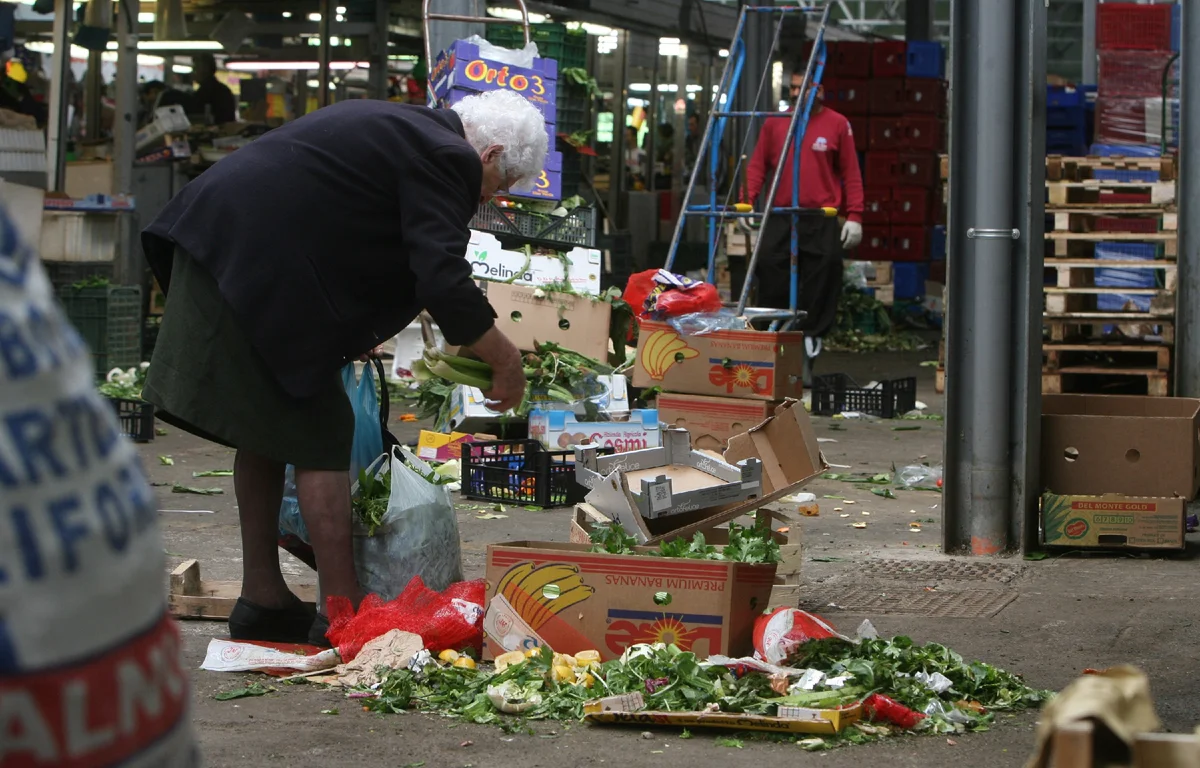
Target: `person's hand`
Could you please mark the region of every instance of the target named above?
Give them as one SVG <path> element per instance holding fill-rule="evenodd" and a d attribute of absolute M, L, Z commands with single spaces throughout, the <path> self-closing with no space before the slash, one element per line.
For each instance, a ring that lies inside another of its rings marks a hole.
<path fill-rule="evenodd" d="M 384 345 L 380 345 L 359 357 L 359 362 L 367 362 L 373 358 L 380 358 L 384 355 L 386 350 Z"/>
<path fill-rule="evenodd" d="M 494 326 L 469 347 L 476 355 L 493 368 L 493 385 L 491 389 L 483 393 L 487 401 L 487 408 L 502 413 L 519 406 L 524 397 L 527 382 L 524 374 L 521 355 L 517 349 L 503 333 Z"/>
<path fill-rule="evenodd" d="M 841 242 L 842 246 L 846 251 L 855 248 L 861 243 L 863 235 L 862 225 L 856 221 L 847 220 L 842 228 L 841 237 Z"/>

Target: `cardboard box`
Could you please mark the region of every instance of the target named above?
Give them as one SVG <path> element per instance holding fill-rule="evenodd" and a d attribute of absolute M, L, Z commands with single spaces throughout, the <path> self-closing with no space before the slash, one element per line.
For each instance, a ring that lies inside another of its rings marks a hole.
<path fill-rule="evenodd" d="M 514 284 L 542 287 L 567 281 L 575 292 L 595 296 L 601 293 L 600 274 L 602 270 L 602 256 L 600 250 L 576 247 L 564 254 L 563 258 L 536 254 L 529 256 L 522 252 L 505 250 L 494 234 L 472 230 L 467 255 L 477 278 L 498 281 L 512 280 Z"/>
<path fill-rule="evenodd" d="M 506 414 L 499 414 L 486 408 L 486 399 L 480 389 L 461 385 L 452 392 L 446 420 L 435 423 L 435 428 L 441 432 L 456 430 L 477 432 L 497 423 L 505 418 L 511 421 L 518 419 L 511 411 Z M 589 399 L 599 411 L 612 419 L 620 420 L 629 417 L 630 405 L 627 381 L 623 375 L 616 374 L 609 376 L 599 376 L 600 383 L 606 387 L 606 392 Z M 558 410 L 583 412 L 586 407 L 582 404 L 562 403 L 536 391 L 530 395 L 530 403 L 536 403 L 539 410 Z"/>
<path fill-rule="evenodd" d="M 614 555 L 589 552 L 590 546 L 540 541 L 490 545 L 487 550 L 488 603 L 484 621 L 486 659 L 504 652 L 547 645 L 557 652 L 571 654 L 584 650 L 597 649 L 605 660 L 616 658 L 629 646 L 640 643 L 670 642 L 703 658 L 716 653 L 734 657 L 752 654 L 753 623 L 768 603 L 777 566 L 772 565 L 660 558 L 644 555 Z"/>
<path fill-rule="evenodd" d="M 586 704 L 584 719 L 589 722 L 604 724 L 632 725 L 644 728 L 670 726 L 689 728 L 710 728 L 741 731 L 745 730 L 758 731 L 833 735 L 861 720 L 862 710 L 861 703 L 840 709 L 817 709 L 797 707 L 781 707 L 781 717 L 736 713 L 696 711 L 692 712 L 669 712 L 645 711 L 637 705 L 642 699 L 640 694 L 610 697 Z"/>
<path fill-rule="evenodd" d="M 1071 495 L 1122 494 L 1126 496 L 1193 499 L 1200 488 L 1200 451 L 1196 445 L 1200 429 L 1200 399 L 1058 394 L 1042 396 L 1041 443 L 1042 488 L 1058 494 Z"/>
<path fill-rule="evenodd" d="M 573 294 L 547 292 L 533 287 L 488 281 L 477 281 L 497 314 L 496 326 L 521 350 L 532 351 L 536 342 L 554 342 L 583 355 L 602 361 L 608 357 L 611 305 L 607 302 Z M 544 293 L 541 298 L 535 292 Z"/>
<path fill-rule="evenodd" d="M 777 402 L 725 397 L 714 397 L 663 392 L 659 395 L 656 402 L 660 421 L 666 425 L 688 430 L 692 437 L 692 443 L 696 448 L 723 452 L 730 437 L 747 431 L 771 416 Z"/>
<path fill-rule="evenodd" d="M 479 46 L 463 40 L 457 40 L 439 54 L 430 75 L 429 81 L 432 85 L 435 98 L 440 99 L 446 98 L 452 89 L 463 91 L 482 92 L 500 89 L 510 90 L 527 99 L 541 111 L 547 123 L 555 123 L 557 72 L 557 61 L 549 58 L 535 58 L 531 68 L 518 67 L 486 59 L 481 55 Z"/>
<path fill-rule="evenodd" d="M 683 336 L 666 323 L 648 321 L 641 323 L 633 379 L 634 386 L 644 387 L 659 386 L 668 391 L 690 394 L 772 400 L 801 397 L 803 393 L 802 378 L 804 351 L 803 334 L 799 332 L 771 332 L 748 330 L 721 330 L 702 335 Z"/>
<path fill-rule="evenodd" d="M 551 201 L 557 201 L 562 200 L 562 175 L 561 170 L 556 171 L 547 169 L 543 169 L 535 179 L 531 187 L 524 189 L 512 189 L 506 195 L 512 198 Z"/>
<path fill-rule="evenodd" d="M 658 412 L 652 409 L 639 409 L 631 412 L 628 419 L 623 421 L 580 421 L 573 412 L 535 410 L 529 414 L 529 436 L 540 441 L 548 450 L 565 450 L 574 448 L 577 444 L 590 443 L 604 447 L 610 447 L 619 452 L 632 451 L 658 447 L 660 443 L 660 430 Z"/>
<path fill-rule="evenodd" d="M 462 444 L 466 442 L 475 442 L 475 436 L 468 434 L 455 432 L 447 434 L 425 430 L 420 430 L 416 455 L 423 460 L 444 462 L 461 458 Z"/>
<path fill-rule="evenodd" d="M 1163 498 L 1110 495 L 1100 496 L 1062 495 L 1046 492 L 1042 498 L 1042 541 L 1047 546 L 1077 548 L 1091 548 L 1184 549 L 1187 501 L 1181 498 Z"/>

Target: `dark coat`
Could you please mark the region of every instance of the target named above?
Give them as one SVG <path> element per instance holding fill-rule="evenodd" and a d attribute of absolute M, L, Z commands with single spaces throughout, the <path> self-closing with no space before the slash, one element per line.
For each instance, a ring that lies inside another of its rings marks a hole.
<path fill-rule="evenodd" d="M 252 342 L 287 391 L 298 398 L 313 395 L 343 364 L 395 335 L 427 307 L 449 344 L 471 344 L 492 326 L 496 315 L 475 283 L 465 255 L 469 240 L 469 223 L 478 206 L 482 181 L 482 161 L 465 139 L 461 122 L 455 112 L 372 100 L 353 100 L 327 107 L 270 132 L 222 160 L 184 188 L 143 234 L 143 246 L 153 271 L 168 296 L 173 250 L 177 243 L 213 274 L 224 297 Z"/>

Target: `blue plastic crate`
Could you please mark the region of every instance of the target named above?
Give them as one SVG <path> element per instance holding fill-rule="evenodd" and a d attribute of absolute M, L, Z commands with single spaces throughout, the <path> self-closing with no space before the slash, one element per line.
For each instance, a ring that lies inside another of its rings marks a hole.
<path fill-rule="evenodd" d="M 1086 142 L 1083 124 L 1072 128 L 1047 128 L 1046 137 L 1046 142 L 1048 146 L 1074 145 Z"/>
<path fill-rule="evenodd" d="M 1087 147 L 1086 143 L 1074 143 L 1070 144 L 1047 144 L 1045 151 L 1047 155 L 1058 155 L 1066 157 L 1079 157 L 1087 154 Z"/>
<path fill-rule="evenodd" d="M 922 78 L 943 79 L 945 74 L 943 46 L 940 42 L 924 41 L 909 41 L 907 45 L 906 60 L 906 76 L 912 78 Z"/>
<path fill-rule="evenodd" d="M 1158 257 L 1158 246 L 1153 243 L 1119 242 L 1099 242 L 1095 244 L 1094 257 L 1098 259 L 1119 260 L 1151 260 Z"/>
<path fill-rule="evenodd" d="M 1086 121 L 1086 115 L 1082 105 L 1067 107 L 1054 107 L 1048 106 L 1046 112 L 1046 124 L 1048 128 L 1061 128 L 1082 129 Z"/>
<path fill-rule="evenodd" d="M 1181 28 L 1182 22 L 1181 13 L 1182 5 L 1178 3 L 1172 8 L 1171 29 L 1171 40 L 1170 44 L 1172 52 L 1181 52 Z"/>
<path fill-rule="evenodd" d="M 1089 154 L 1106 157 L 1112 156 L 1121 157 L 1159 157 L 1161 153 L 1159 145 L 1137 144 L 1104 144 L 1096 143 L 1091 145 Z"/>
<path fill-rule="evenodd" d="M 1105 267 L 1095 269 L 1093 277 L 1096 286 L 1106 287 L 1154 288 L 1157 284 L 1157 274 L 1155 270 Z M 1098 243 L 1095 250 L 1095 258 L 1100 261 L 1154 261 L 1157 255 L 1157 246 L 1153 244 L 1125 243 Z"/>
<path fill-rule="evenodd" d="M 946 227 L 942 225 L 937 225 L 931 228 L 930 239 L 930 261 L 944 261 L 946 257 Z"/>
<path fill-rule="evenodd" d="M 893 262 L 893 277 L 894 299 L 899 300 L 915 299 L 923 296 L 925 291 L 925 280 L 928 275 L 928 265 L 920 262 Z"/>
<path fill-rule="evenodd" d="M 1120 169 L 1102 169 L 1098 168 L 1093 170 L 1093 178 L 1097 180 L 1131 183 L 1142 182 L 1156 182 L 1160 180 L 1160 171 L 1152 170 Z"/>
<path fill-rule="evenodd" d="M 1100 312 L 1115 312 L 1126 311 L 1126 304 L 1132 304 L 1138 312 L 1150 312 L 1152 297 L 1148 295 L 1134 294 L 1100 294 L 1097 298 L 1097 307 Z"/>
<path fill-rule="evenodd" d="M 1084 92 L 1072 86 L 1047 86 L 1047 108 L 1061 108 L 1082 107 L 1084 104 Z"/>

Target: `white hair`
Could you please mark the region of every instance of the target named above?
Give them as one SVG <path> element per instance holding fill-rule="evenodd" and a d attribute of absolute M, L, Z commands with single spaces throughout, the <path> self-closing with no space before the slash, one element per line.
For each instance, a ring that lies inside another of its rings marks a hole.
<path fill-rule="evenodd" d="M 481 154 L 490 146 L 497 145 L 503 147 L 500 160 L 502 170 L 510 177 L 526 183 L 531 180 L 543 169 L 548 149 L 548 137 L 543 116 L 533 104 L 513 91 L 499 89 L 464 98 L 452 106 L 462 120 L 468 142 Z"/>

